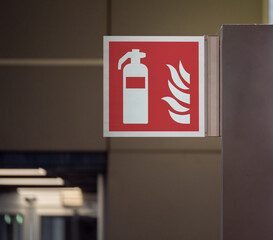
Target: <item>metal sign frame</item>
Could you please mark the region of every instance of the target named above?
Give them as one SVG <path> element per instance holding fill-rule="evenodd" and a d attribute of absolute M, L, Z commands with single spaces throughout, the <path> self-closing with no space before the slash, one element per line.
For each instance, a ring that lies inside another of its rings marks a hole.
<path fill-rule="evenodd" d="M 177 36 L 165 36 L 167 37 L 157 36 L 104 36 L 104 63 L 103 67 L 104 81 L 104 99 L 103 108 L 104 106 L 103 117 L 104 123 L 103 125 L 104 137 L 204 137 L 205 135 L 205 96 L 205 36 L 185 36 L 181 37 Z M 199 50 L 199 61 L 198 65 L 199 73 L 199 131 L 186 131 L 182 132 L 178 131 L 109 131 L 109 42 L 113 42 L 115 41 L 120 42 L 124 41 L 125 42 L 198 42 Z"/>

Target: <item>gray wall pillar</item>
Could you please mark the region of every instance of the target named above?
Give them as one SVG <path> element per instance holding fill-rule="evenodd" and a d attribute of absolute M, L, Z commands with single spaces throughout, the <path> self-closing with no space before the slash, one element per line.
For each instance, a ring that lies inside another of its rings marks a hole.
<path fill-rule="evenodd" d="M 222 90 L 223 130 L 222 134 L 223 140 L 222 156 L 223 162 L 223 240 L 255 240 L 259 239 L 266 240 L 271 240 L 273 235 L 273 229 L 272 225 L 273 219 L 273 125 L 273 25 L 231 25 L 229 26 L 223 26 L 221 35 L 222 41 Z"/>

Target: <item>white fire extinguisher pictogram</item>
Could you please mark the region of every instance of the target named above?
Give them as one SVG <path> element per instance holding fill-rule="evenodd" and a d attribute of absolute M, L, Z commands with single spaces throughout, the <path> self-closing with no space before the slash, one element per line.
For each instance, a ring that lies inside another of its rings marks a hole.
<path fill-rule="evenodd" d="M 121 70 L 122 64 L 129 58 L 131 59 L 131 63 L 127 64 L 123 69 L 123 124 L 148 124 L 148 70 L 146 66 L 140 62 L 140 59 L 146 57 L 146 53 L 142 52 L 138 49 L 131 49 L 133 50 L 128 52 L 118 61 L 118 69 Z"/>

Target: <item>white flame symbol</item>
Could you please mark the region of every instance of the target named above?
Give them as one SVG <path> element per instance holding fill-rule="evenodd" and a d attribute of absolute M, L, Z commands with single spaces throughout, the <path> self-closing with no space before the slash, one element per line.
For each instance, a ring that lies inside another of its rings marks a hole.
<path fill-rule="evenodd" d="M 182 106 L 177 100 L 187 104 L 190 104 L 190 94 L 188 93 L 190 81 L 190 74 L 186 72 L 180 60 L 179 65 L 179 70 L 181 75 L 187 84 L 188 86 L 185 85 L 181 79 L 177 71 L 172 65 L 166 64 L 170 70 L 173 81 L 176 85 L 178 87 L 175 87 L 168 79 L 168 85 L 170 90 L 175 98 L 169 97 L 163 97 L 162 100 L 166 101 L 170 106 L 173 109 L 178 112 L 182 113 L 184 114 L 177 114 L 169 110 L 168 110 L 171 117 L 174 121 L 179 123 L 182 124 L 190 124 L 190 114 L 185 112 L 191 110 L 189 109 L 191 108 Z"/>

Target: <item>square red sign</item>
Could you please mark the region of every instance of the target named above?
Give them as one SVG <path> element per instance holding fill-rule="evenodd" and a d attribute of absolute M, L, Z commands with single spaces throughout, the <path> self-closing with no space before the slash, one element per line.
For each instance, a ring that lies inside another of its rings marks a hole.
<path fill-rule="evenodd" d="M 152 136 L 176 136 L 195 137 L 204 136 L 204 37 L 104 37 L 104 136 Z"/>

